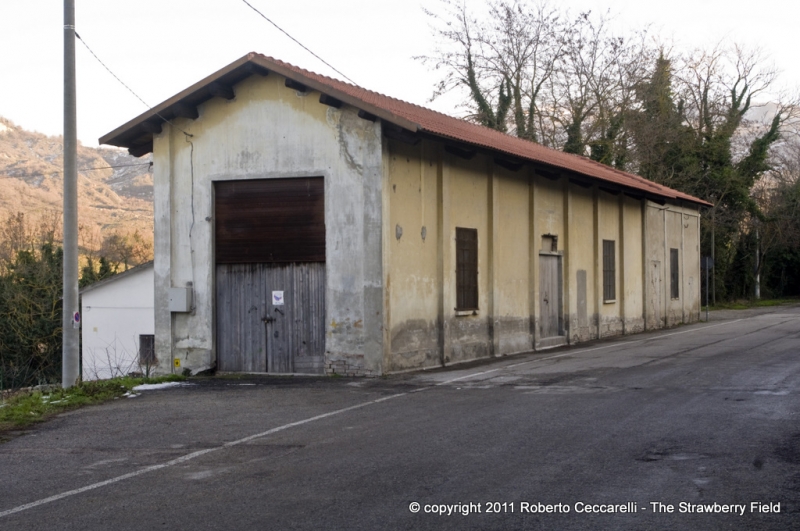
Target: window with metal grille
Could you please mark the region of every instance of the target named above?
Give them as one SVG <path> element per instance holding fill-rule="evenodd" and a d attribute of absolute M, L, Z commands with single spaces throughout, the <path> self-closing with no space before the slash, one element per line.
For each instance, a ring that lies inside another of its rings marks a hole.
<path fill-rule="evenodd" d="M 615 241 L 611 240 L 603 240 L 603 297 L 605 301 L 612 301 L 616 299 L 615 286 Z"/>
<path fill-rule="evenodd" d="M 670 276 L 671 298 L 678 299 L 680 295 L 679 284 L 679 249 L 670 249 Z"/>
<path fill-rule="evenodd" d="M 154 335 L 139 335 L 139 365 L 152 365 L 156 363 L 154 343 Z"/>
<path fill-rule="evenodd" d="M 456 289 L 457 295 L 456 310 L 478 310 L 478 252 L 477 229 L 456 228 Z"/>

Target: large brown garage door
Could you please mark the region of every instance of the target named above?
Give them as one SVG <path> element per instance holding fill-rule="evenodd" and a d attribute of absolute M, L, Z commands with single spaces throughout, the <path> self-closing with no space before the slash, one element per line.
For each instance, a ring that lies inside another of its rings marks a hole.
<path fill-rule="evenodd" d="M 269 179 L 215 182 L 216 313 L 218 369 L 222 371 L 292 373 L 322 373 L 324 368 L 325 267 L 324 180 L 319 178 Z"/>

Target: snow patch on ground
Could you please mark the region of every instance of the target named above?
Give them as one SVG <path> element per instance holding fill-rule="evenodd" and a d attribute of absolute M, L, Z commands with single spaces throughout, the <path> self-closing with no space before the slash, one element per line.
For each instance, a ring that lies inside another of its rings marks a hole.
<path fill-rule="evenodd" d="M 193 384 L 186 384 L 182 382 L 163 382 L 165 383 L 151 384 L 143 384 L 133 387 L 132 390 L 136 391 L 157 390 L 184 386 Z"/>

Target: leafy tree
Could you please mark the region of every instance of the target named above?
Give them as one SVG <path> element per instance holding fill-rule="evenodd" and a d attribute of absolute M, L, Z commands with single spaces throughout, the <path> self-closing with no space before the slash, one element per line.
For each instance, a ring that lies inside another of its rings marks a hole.
<path fill-rule="evenodd" d="M 101 256 L 98 261 L 97 268 L 93 257 L 89 256 L 87 259 L 87 263 L 82 269 L 79 285 L 81 288 L 117 274 L 118 266 L 119 265 L 113 264 L 105 257 Z"/>
<path fill-rule="evenodd" d="M 34 228 L 23 213 L 9 215 L 0 232 L 0 312 L 3 317 L 0 321 L 0 390 L 61 381 L 62 305 L 61 299 L 63 278 L 62 272 L 63 252 L 57 241 L 58 227 L 48 215 Z M 117 266 L 103 256 L 99 260 L 99 268 L 95 269 L 94 259 L 90 256 L 82 273 L 81 286 L 116 274 Z M 142 249 L 148 248 L 142 237 L 130 238 Z M 132 257 L 140 256 L 133 252 Z"/>
<path fill-rule="evenodd" d="M 763 220 L 764 216 L 754 196 L 754 186 L 771 166 L 769 162 L 772 147 L 779 140 L 782 126 L 791 115 L 791 106 L 778 107 L 768 124 L 761 125 L 747 120 L 753 98 L 768 88 L 774 79 L 769 69 L 761 70 L 760 58 L 737 47 L 698 52 L 679 58 L 681 76 L 673 76 L 673 61 L 661 54 L 655 64 L 650 78 L 641 83 L 637 91 L 638 109 L 628 117 L 635 171 L 647 178 L 706 200 L 714 205 L 702 223 L 702 252 L 715 258 L 713 292 L 724 297 L 741 297 L 755 286 L 763 262 L 758 255 L 758 237 L 746 230 L 749 220 Z"/>
<path fill-rule="evenodd" d="M 480 15 L 470 14 L 464 2 L 440 0 L 441 11 L 429 11 L 439 43 L 433 54 L 419 58 L 445 73 L 433 96 L 461 88 L 471 121 L 625 170 L 708 201 L 714 205 L 703 214 L 701 227 L 702 253 L 715 258 L 712 293 L 727 298 L 760 291 L 761 271 L 773 271 L 768 263 L 777 248 L 784 259 L 793 256 L 787 239 L 786 214 L 771 185 L 769 197 L 759 197 L 758 185 L 774 173 L 776 146 L 785 141 L 785 129 L 796 118 L 797 100 L 781 96 L 776 107 L 760 113 L 756 101 L 771 92 L 777 76 L 760 52 L 735 45 L 681 52 L 653 45 L 647 29 L 627 35 L 613 34 L 608 13 L 571 13 L 541 0 L 488 0 Z M 789 185 L 783 185 L 782 196 L 791 197 Z"/>
<path fill-rule="evenodd" d="M 62 249 L 51 240 L 43 242 L 36 250 L 26 249 L 20 250 L 12 262 L 7 265 L 7 273 L 0 278 L 0 313 L 5 317 L 0 322 L 0 367 L 3 388 L 16 387 L 59 381 L 61 371 L 61 325 Z"/>

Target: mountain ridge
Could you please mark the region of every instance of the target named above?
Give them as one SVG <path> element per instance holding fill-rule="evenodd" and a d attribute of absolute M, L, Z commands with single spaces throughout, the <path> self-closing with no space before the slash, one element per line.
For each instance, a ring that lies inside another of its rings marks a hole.
<path fill-rule="evenodd" d="M 137 159 L 121 149 L 106 147 L 93 148 L 78 144 L 78 213 L 80 246 L 89 251 L 97 251 L 108 235 L 138 232 L 151 243 L 153 238 L 153 180 L 151 155 Z M 5 220 L 21 211 L 31 221 L 51 218 L 62 211 L 63 197 L 63 139 L 59 136 L 50 136 L 27 130 L 0 116 L 0 219 Z"/>

